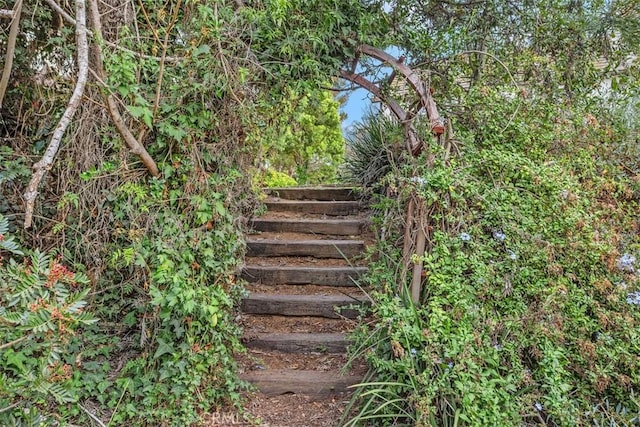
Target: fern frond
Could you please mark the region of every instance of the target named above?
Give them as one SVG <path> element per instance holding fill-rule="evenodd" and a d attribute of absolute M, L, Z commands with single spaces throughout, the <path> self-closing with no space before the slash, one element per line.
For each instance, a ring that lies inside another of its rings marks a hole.
<path fill-rule="evenodd" d="M 38 273 L 45 273 L 48 269 L 50 261 L 49 254 L 41 252 L 37 249 L 31 255 L 32 266 L 36 269 Z"/>

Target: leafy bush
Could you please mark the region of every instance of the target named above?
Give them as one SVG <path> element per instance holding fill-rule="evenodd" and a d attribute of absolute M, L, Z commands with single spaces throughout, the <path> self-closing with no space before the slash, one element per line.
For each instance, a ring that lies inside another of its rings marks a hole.
<path fill-rule="evenodd" d="M 640 243 L 637 236 L 640 181 L 618 166 L 610 151 L 622 134 L 611 125 L 589 124 L 590 114 L 574 108 L 571 122 L 559 120 L 540 127 L 537 118 L 554 116 L 554 105 L 525 105 L 506 127 L 500 114 L 482 116 L 483 129 L 461 129 L 462 155 L 448 162 L 436 161 L 434 168 L 426 168 L 424 158 L 386 178 L 397 197 L 380 201 L 389 215 L 378 222 L 388 230 L 403 222 L 405 204 L 410 196 L 423 203 L 429 215 L 423 219 L 430 238 L 424 260 L 423 292 L 419 306 L 414 306 L 402 292 L 408 277 L 399 277 L 402 254 L 389 242 L 401 241 L 402 229 L 395 228 L 397 235 L 380 243 L 383 255 L 374 267 L 368 279 L 373 288 L 375 326 L 356 333 L 356 346 L 369 362 L 372 372 L 370 384 L 362 385 L 356 397 L 360 409 L 347 425 L 356 425 L 369 418 L 386 420 L 380 425 L 536 425 L 585 426 L 604 421 L 609 425 L 636 425 L 639 421 L 640 353 L 640 282 L 637 275 Z M 503 128 L 504 141 L 494 130 Z M 439 155 L 441 148 L 433 146 L 430 151 Z"/>
<path fill-rule="evenodd" d="M 289 175 L 272 169 L 268 169 L 263 179 L 264 186 L 269 188 L 284 187 L 294 186 L 298 184 L 295 179 Z"/>
<path fill-rule="evenodd" d="M 216 405 L 239 404 L 240 383 L 233 354 L 242 350 L 239 340 L 240 332 L 232 317 L 234 303 L 243 290 L 235 284 L 235 273 L 240 255 L 244 249 L 242 232 L 233 210 L 241 203 L 241 197 L 233 196 L 237 183 L 245 177 L 233 168 L 225 169 L 226 173 L 215 171 L 210 159 L 202 159 L 200 164 L 208 169 L 195 171 L 183 151 L 180 163 L 176 154 L 171 164 L 160 164 L 165 170 L 165 179 L 124 183 L 114 190 L 112 207 L 116 223 L 108 269 L 103 279 L 103 288 L 111 281 L 118 283 L 116 292 L 108 290 L 97 295 L 95 303 L 100 314 L 112 325 L 119 325 L 117 330 L 97 329 L 85 338 L 99 340 L 99 347 L 94 343 L 83 361 L 91 370 L 84 378 L 88 385 L 83 391 L 83 396 L 111 411 L 110 420 L 115 424 L 188 425 L 198 421 L 201 414 L 215 409 Z"/>
<path fill-rule="evenodd" d="M 35 250 L 24 256 L 20 262 L 11 257 L 6 264 L 0 260 L 0 343 L 1 352 L 0 384 L 0 425 L 13 425 L 22 421 L 32 423 L 45 419 L 40 413 L 47 414 L 50 404 L 63 404 L 76 401 L 78 397 L 77 385 L 74 380 L 79 367 L 77 362 L 80 355 L 75 344 L 77 332 L 83 327 L 98 322 L 86 309 L 86 298 L 90 290 L 85 274 L 71 272 L 56 256 Z M 19 255 L 23 254 L 12 236 L 6 236 L 8 220 L 0 214 L 0 249 Z"/>

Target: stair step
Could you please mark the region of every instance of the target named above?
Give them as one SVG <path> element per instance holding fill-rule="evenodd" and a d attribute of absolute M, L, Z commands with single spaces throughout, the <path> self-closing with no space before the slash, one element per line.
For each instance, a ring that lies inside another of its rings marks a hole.
<path fill-rule="evenodd" d="M 306 233 L 336 235 L 355 235 L 360 234 L 364 224 L 361 220 L 345 219 L 324 220 L 320 219 L 277 219 L 257 218 L 252 220 L 252 228 L 257 231 L 270 232 L 283 232 Z"/>
<path fill-rule="evenodd" d="M 364 242 L 359 240 L 285 240 L 248 238 L 246 242 L 247 244 L 247 252 L 246 256 L 251 257 L 303 256 L 308 256 L 318 258 L 352 258 L 363 253 L 365 249 Z"/>
<path fill-rule="evenodd" d="M 358 279 L 367 272 L 367 267 L 316 267 L 294 266 L 270 266 L 248 265 L 243 269 L 241 277 L 251 283 L 300 285 L 307 284 L 337 286 L 355 286 L 354 280 Z"/>
<path fill-rule="evenodd" d="M 242 340 L 247 347 L 265 350 L 274 350 L 289 353 L 342 353 L 346 352 L 348 341 L 345 334 L 337 333 L 261 333 L 247 336 Z"/>
<path fill-rule="evenodd" d="M 362 381 L 363 377 L 358 375 L 340 375 L 333 371 L 324 372 L 320 371 L 302 370 L 281 370 L 252 371 L 240 375 L 240 378 L 253 384 L 264 394 L 268 396 L 275 396 L 289 393 L 298 394 L 302 394 L 318 398 L 326 397 L 335 394 L 347 392 L 349 387 Z"/>
<path fill-rule="evenodd" d="M 358 317 L 358 311 L 354 308 L 347 308 L 351 306 L 367 304 L 364 300 L 344 295 L 299 295 L 254 293 L 250 293 L 247 297 L 243 298 L 241 304 L 241 309 L 244 313 L 251 314 L 265 314 L 291 316 L 314 316 L 330 318 L 337 318 L 341 317 L 354 318 Z"/>
<path fill-rule="evenodd" d="M 285 188 L 272 188 L 265 191 L 269 194 L 283 199 L 294 200 L 308 200 L 331 201 L 352 201 L 357 199 L 357 195 L 353 187 L 289 187 Z"/>
<path fill-rule="evenodd" d="M 273 200 L 264 202 L 269 212 L 285 212 L 307 214 L 320 214 L 332 216 L 337 216 L 356 215 L 360 210 L 360 203 L 356 201 L 326 201 L 288 200 Z"/>

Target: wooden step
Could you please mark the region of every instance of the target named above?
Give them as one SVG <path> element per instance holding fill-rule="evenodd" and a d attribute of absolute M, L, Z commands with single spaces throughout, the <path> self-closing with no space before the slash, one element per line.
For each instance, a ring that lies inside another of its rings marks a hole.
<path fill-rule="evenodd" d="M 355 318 L 359 315 L 358 310 L 348 307 L 353 306 L 366 304 L 362 296 L 358 298 L 345 295 L 299 295 L 254 293 L 250 293 L 247 297 L 243 298 L 241 304 L 241 309 L 244 313 L 251 314 L 265 314 L 291 316 L 313 316 L 331 318 L 338 318 L 340 317 Z"/>
<path fill-rule="evenodd" d="M 355 281 L 367 272 L 367 267 L 317 267 L 295 266 L 272 266 L 248 265 L 243 268 L 241 277 L 251 283 L 274 284 L 307 285 L 306 284 L 338 286 L 355 286 Z"/>
<path fill-rule="evenodd" d="M 325 372 L 321 371 L 299 370 L 265 370 L 263 371 L 251 371 L 240 375 L 240 378 L 253 384 L 263 393 L 268 396 L 275 396 L 289 393 L 306 395 L 317 398 L 320 398 L 349 391 L 347 387 L 357 384 L 362 381 L 363 377 L 356 375 L 341 375 L 333 371 Z"/>
<path fill-rule="evenodd" d="M 319 214 L 331 216 L 341 216 L 354 215 L 358 213 L 360 209 L 360 204 L 356 201 L 331 201 L 283 200 L 273 200 L 264 202 L 269 212 L 285 212 L 305 214 Z"/>
<path fill-rule="evenodd" d="M 246 240 L 247 246 L 247 251 L 246 256 L 251 257 L 268 257 L 291 256 L 308 256 L 318 258 L 335 258 L 344 259 L 352 258 L 363 253 L 365 249 L 364 242 L 359 240 L 286 240 L 268 239 L 250 238 Z"/>
<path fill-rule="evenodd" d="M 258 334 L 248 334 L 242 340 L 247 347 L 265 350 L 274 350 L 289 353 L 342 353 L 346 352 L 348 341 L 346 335 L 341 333 L 262 333 Z"/>
<path fill-rule="evenodd" d="M 362 220 L 344 219 L 335 219 L 331 220 L 317 219 L 277 219 L 257 218 L 252 220 L 251 225 L 252 229 L 256 231 L 271 232 L 287 232 L 335 235 L 357 235 L 361 233 L 363 226 Z"/>
<path fill-rule="evenodd" d="M 266 190 L 267 194 L 284 199 L 293 200 L 308 200 L 331 201 L 350 201 L 357 200 L 357 194 L 353 187 L 289 187 L 285 188 L 272 188 Z"/>

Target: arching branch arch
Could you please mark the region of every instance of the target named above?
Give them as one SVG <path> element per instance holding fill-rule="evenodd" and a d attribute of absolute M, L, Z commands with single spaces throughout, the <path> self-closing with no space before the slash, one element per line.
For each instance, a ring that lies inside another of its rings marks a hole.
<path fill-rule="evenodd" d="M 426 84 L 421 80 L 417 73 L 405 64 L 401 59 L 397 59 L 380 49 L 363 43 L 358 48 L 353 70 L 355 70 L 355 64 L 361 55 L 366 55 L 389 65 L 393 67 L 394 71 L 404 77 L 418 97 L 417 108 L 413 111 L 407 111 L 401 107 L 397 100 L 388 95 L 383 93 L 377 85 L 360 74 L 354 73 L 356 71 L 341 69 L 338 76 L 363 88 L 375 96 L 388 106 L 391 111 L 404 126 L 407 139 L 407 149 L 415 155 L 421 152 L 424 146 L 424 142 L 417 134 L 413 126 L 413 120 L 423 107 L 430 122 L 431 131 L 436 135 L 444 134 L 444 122 L 438 112 L 437 107 Z"/>

